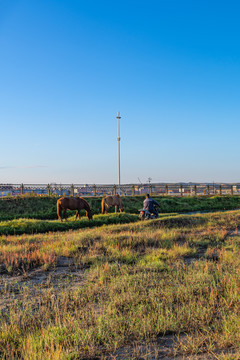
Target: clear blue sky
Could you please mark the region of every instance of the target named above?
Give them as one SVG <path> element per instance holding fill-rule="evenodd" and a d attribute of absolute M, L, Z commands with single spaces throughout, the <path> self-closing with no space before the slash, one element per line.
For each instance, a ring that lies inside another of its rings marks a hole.
<path fill-rule="evenodd" d="M 153 182 L 204 181 L 240 182 L 240 100 L 240 3 L 236 1 L 213 1 L 201 0 L 189 1 L 93 0 L 0 0 L 0 128 L 1 132 L 0 151 L 0 183 L 51 183 L 117 183 L 117 111 L 121 116 L 121 183 L 138 182 L 138 178 L 145 183 L 150 176 Z"/>

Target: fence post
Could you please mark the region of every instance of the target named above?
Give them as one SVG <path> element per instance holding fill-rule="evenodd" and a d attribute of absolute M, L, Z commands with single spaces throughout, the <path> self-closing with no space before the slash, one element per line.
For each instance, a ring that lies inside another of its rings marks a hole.
<path fill-rule="evenodd" d="M 183 187 L 181 183 L 180 188 L 180 192 L 182 198 L 183 195 Z"/>
<path fill-rule="evenodd" d="M 74 186 L 72 183 L 70 190 L 70 194 L 73 198 L 74 194 Z"/>
<path fill-rule="evenodd" d="M 136 195 L 135 194 L 135 188 L 133 184 L 132 186 L 132 196 Z"/>
<path fill-rule="evenodd" d="M 113 195 L 116 195 L 116 185 L 113 185 Z"/>
<path fill-rule="evenodd" d="M 210 195 L 210 188 L 208 184 L 207 189 L 207 195 Z"/>
<path fill-rule="evenodd" d="M 51 194 L 51 188 L 49 183 L 47 186 L 47 193 L 49 197 Z"/>
<path fill-rule="evenodd" d="M 195 196 L 197 196 L 197 184 L 196 186 L 195 184 L 194 189 Z"/>
<path fill-rule="evenodd" d="M 231 185 L 231 194 L 233 197 L 233 185 Z"/>
<path fill-rule="evenodd" d="M 166 185 L 165 188 L 165 195 L 168 195 L 168 185 Z"/>
<path fill-rule="evenodd" d="M 93 195 L 96 196 L 96 185 L 94 183 L 93 188 Z"/>
<path fill-rule="evenodd" d="M 219 192 L 221 196 L 222 194 L 222 185 L 219 186 Z"/>
<path fill-rule="evenodd" d="M 21 190 L 21 195 L 24 195 L 24 185 L 22 183 L 20 188 Z"/>

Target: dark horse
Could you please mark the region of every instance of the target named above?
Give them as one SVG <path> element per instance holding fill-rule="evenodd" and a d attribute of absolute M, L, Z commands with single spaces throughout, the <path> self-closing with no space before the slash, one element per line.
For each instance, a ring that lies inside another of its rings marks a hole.
<path fill-rule="evenodd" d="M 79 218 L 80 220 L 80 212 L 83 208 L 85 210 L 89 220 L 92 219 L 92 212 L 89 205 L 86 200 L 80 197 L 75 198 L 71 198 L 63 197 L 57 200 L 57 209 L 58 219 L 62 221 L 62 209 L 63 211 L 63 216 L 66 220 L 66 211 L 67 209 L 72 210 L 77 210 L 75 219 Z"/>
<path fill-rule="evenodd" d="M 111 196 L 103 197 L 102 202 L 102 214 L 106 214 L 109 207 L 111 206 L 115 206 L 115 214 L 117 211 L 117 206 L 119 206 L 119 209 L 121 213 L 124 209 L 124 207 L 120 196 L 118 194 Z"/>

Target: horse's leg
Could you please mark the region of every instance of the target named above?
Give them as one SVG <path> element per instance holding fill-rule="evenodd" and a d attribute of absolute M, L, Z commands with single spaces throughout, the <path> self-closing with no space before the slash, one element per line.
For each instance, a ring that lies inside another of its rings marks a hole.
<path fill-rule="evenodd" d="M 66 221 L 67 221 L 66 214 L 66 210 L 68 209 L 64 209 L 63 212 L 63 217 L 65 220 Z"/>
<path fill-rule="evenodd" d="M 62 209 L 59 209 L 58 215 L 58 219 L 62 222 Z"/>
<path fill-rule="evenodd" d="M 79 210 L 76 211 L 75 221 L 76 221 L 78 216 L 79 216 Z"/>
<path fill-rule="evenodd" d="M 117 213 L 117 205 L 115 205 L 115 213 Z"/>
<path fill-rule="evenodd" d="M 57 210 L 58 220 L 61 220 L 62 222 L 62 209 L 60 204 L 57 205 Z"/>

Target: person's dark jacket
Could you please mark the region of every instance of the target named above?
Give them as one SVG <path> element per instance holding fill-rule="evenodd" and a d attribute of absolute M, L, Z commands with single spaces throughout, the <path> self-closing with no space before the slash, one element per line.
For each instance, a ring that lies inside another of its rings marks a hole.
<path fill-rule="evenodd" d="M 149 197 L 150 198 L 146 198 L 143 203 L 143 209 L 149 211 L 151 213 L 155 212 L 154 205 L 156 206 L 160 206 L 158 202 L 153 199 Z"/>

